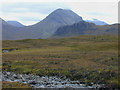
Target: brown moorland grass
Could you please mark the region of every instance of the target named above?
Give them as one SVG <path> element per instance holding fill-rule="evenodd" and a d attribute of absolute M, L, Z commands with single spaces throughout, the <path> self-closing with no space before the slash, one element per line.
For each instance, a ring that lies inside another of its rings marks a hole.
<path fill-rule="evenodd" d="M 16 88 L 21 89 L 27 89 L 31 90 L 31 86 L 30 85 L 17 82 L 13 82 L 3 81 L 2 84 L 2 90 L 7 90 L 4 88 L 11 89 L 11 88 L 18 89 Z"/>
<path fill-rule="evenodd" d="M 3 53 L 3 70 L 9 71 L 13 71 L 17 73 L 25 73 L 30 74 L 28 73 L 36 74 L 41 76 L 46 75 L 50 76 L 52 75 L 65 76 L 75 80 L 79 80 L 88 83 L 92 82 L 97 83 L 104 83 L 108 85 L 109 86 L 117 86 L 118 84 L 117 80 L 118 66 L 118 37 L 116 36 L 103 35 L 101 36 L 87 36 L 83 35 L 85 36 L 72 37 L 68 38 L 54 39 L 30 39 L 22 40 L 8 41 L 10 40 L 3 41 L 3 48 L 7 48 L 8 50 L 12 48 L 19 48 L 18 50 L 7 52 L 9 53 Z"/>

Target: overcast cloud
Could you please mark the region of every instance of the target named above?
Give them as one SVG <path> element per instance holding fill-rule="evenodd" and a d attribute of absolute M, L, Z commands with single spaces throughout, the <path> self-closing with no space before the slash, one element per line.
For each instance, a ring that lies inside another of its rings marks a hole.
<path fill-rule="evenodd" d="M 110 24 L 117 23 L 118 19 L 118 9 L 117 2 L 106 2 L 108 3 L 102 2 L 13 2 L 15 3 L 3 2 L 2 5 L 0 13 L 0 17 L 7 21 L 8 20 L 15 20 L 20 22 L 25 25 L 30 25 L 38 22 L 45 18 L 48 15 L 53 11 L 59 8 L 68 9 L 70 9 L 82 17 L 86 20 L 94 18 L 104 21 Z"/>

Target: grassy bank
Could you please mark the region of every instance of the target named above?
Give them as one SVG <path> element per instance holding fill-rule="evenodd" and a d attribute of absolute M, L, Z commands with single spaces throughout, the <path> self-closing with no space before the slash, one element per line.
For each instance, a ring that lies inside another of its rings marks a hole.
<path fill-rule="evenodd" d="M 20 49 L 14 51 L 14 50 L 7 53 L 3 53 L 3 70 L 8 71 L 12 71 L 18 73 L 25 73 L 29 74 L 30 73 L 42 76 L 44 75 L 53 76 L 51 75 L 65 76 L 70 78 L 74 80 L 80 80 L 82 84 L 83 83 L 87 83 L 90 84 L 90 82 L 97 83 L 103 83 L 110 87 L 117 87 L 118 83 L 117 73 L 118 71 L 118 37 L 116 36 L 81 36 L 77 37 L 66 38 L 56 39 L 28 39 L 24 40 L 8 41 L 10 40 L 3 41 L 3 48 L 11 49 L 15 48 L 19 48 Z"/>
<path fill-rule="evenodd" d="M 10 89 L 11 88 L 15 88 L 13 89 L 17 88 L 24 89 L 28 89 L 29 88 L 31 90 L 31 86 L 29 85 L 17 82 L 11 82 L 3 81 L 2 84 L 2 90 L 7 90 L 4 88 Z"/>

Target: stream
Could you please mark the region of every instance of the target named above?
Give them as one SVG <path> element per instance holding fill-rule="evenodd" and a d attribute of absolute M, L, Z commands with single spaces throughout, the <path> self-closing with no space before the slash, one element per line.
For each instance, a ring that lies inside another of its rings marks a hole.
<path fill-rule="evenodd" d="M 82 84 L 78 81 L 73 81 L 67 78 L 64 77 L 52 76 L 47 77 L 49 76 L 43 76 L 41 77 L 36 75 L 30 74 L 15 74 L 14 72 L 10 72 L 4 71 L 2 74 L 2 81 L 16 82 L 20 82 L 25 84 L 29 84 L 32 86 L 30 87 L 37 88 L 99 88 L 104 86 L 102 85 L 100 85 L 91 83 L 91 86 L 88 86 L 84 84 Z"/>

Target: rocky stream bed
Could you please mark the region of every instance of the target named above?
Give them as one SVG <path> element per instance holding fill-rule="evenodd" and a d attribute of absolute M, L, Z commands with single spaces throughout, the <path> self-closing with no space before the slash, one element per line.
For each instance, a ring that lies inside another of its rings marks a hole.
<path fill-rule="evenodd" d="M 73 81 L 65 77 L 51 76 L 47 77 L 49 76 L 43 76 L 41 77 L 36 75 L 30 74 L 16 74 L 13 72 L 8 72 L 4 71 L 2 74 L 2 81 L 17 82 L 26 83 L 24 84 L 29 84 L 32 86 L 30 87 L 37 88 L 99 88 L 103 86 L 104 85 L 100 85 L 91 83 L 91 86 L 89 86 L 80 82 L 81 81 Z"/>

